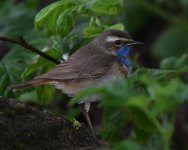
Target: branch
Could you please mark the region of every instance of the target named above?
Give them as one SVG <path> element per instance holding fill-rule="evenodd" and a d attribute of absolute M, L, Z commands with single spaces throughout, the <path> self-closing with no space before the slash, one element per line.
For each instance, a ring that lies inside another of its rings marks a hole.
<path fill-rule="evenodd" d="M 47 60 L 48 60 L 56 64 L 60 64 L 60 62 L 54 58 L 42 52 L 31 45 L 25 42 L 25 40 L 21 38 L 20 40 L 16 40 L 4 37 L 1 37 L 0 35 L 0 40 L 3 41 L 4 41 L 16 44 L 21 46 L 39 55 Z"/>

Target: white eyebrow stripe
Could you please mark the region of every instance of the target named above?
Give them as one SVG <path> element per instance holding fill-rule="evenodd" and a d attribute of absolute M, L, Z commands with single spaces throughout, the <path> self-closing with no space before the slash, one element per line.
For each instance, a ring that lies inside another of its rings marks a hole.
<path fill-rule="evenodd" d="M 107 42 L 113 42 L 117 40 L 120 40 L 121 38 L 114 36 L 108 36 L 106 39 Z"/>
<path fill-rule="evenodd" d="M 117 40 L 120 40 L 126 42 L 132 42 L 134 40 L 130 39 L 127 39 L 119 37 L 113 36 L 108 36 L 106 39 L 107 42 L 113 42 Z"/>

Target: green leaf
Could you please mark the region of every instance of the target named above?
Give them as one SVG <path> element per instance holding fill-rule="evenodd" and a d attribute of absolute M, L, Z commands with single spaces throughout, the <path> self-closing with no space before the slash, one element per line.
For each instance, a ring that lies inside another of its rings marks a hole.
<path fill-rule="evenodd" d="M 51 62 L 50 62 L 47 60 L 37 55 L 36 57 L 35 55 L 33 62 L 26 68 L 25 69 L 23 73 L 22 74 L 22 78 L 27 79 L 29 79 L 33 77 L 33 75 L 36 76 L 36 71 L 38 74 L 42 74 L 45 73 L 51 69 L 56 65 L 54 64 Z M 49 55 L 50 56 L 55 58 L 59 58 L 61 55 L 59 51 L 55 49 L 47 49 L 44 53 Z"/>
<path fill-rule="evenodd" d="M 157 127 L 153 121 L 153 119 L 156 119 L 148 113 L 150 113 L 149 111 L 145 111 L 145 112 L 142 110 L 134 110 L 136 111 L 135 116 L 135 122 L 138 128 L 140 128 L 140 129 L 145 131 L 146 132 L 156 132 L 158 131 Z"/>
<path fill-rule="evenodd" d="M 33 22 L 32 24 L 36 11 L 33 9 L 28 9 L 26 5 L 23 3 L 17 3 L 16 6 L 13 0 L 9 0 L 7 1 L 1 1 L 0 8 L 1 11 L 0 16 L 0 35 L 2 36 L 13 37 L 18 38 L 16 37 L 21 37 L 25 36 L 26 33 L 29 32 L 30 29 L 33 28 Z"/>
<path fill-rule="evenodd" d="M 0 95 L 5 95 L 3 96 L 7 95 L 5 94 L 7 90 L 7 86 L 10 85 L 10 80 L 9 80 L 7 75 L 5 74 L 0 74 L 1 75 L 0 82 L 0 86 L 1 84 L 0 89 Z"/>
<path fill-rule="evenodd" d="M 53 100 L 53 96 L 55 91 L 55 88 L 54 87 L 46 86 L 40 86 L 42 87 L 37 87 L 37 96 L 39 103 L 45 105 L 43 104 L 48 104 L 52 101 L 50 100 Z"/>
<path fill-rule="evenodd" d="M 103 27 L 102 23 L 98 17 L 91 17 L 89 25 L 91 26 L 89 27 L 97 27 L 102 28 Z"/>
<path fill-rule="evenodd" d="M 134 107 L 139 109 L 142 110 L 146 109 L 148 106 L 150 102 L 147 96 L 143 95 L 137 95 L 139 96 L 134 95 L 134 97 L 132 94 L 126 104 L 128 106 Z"/>
<path fill-rule="evenodd" d="M 125 29 L 124 25 L 122 23 L 118 23 L 120 24 L 116 24 L 108 27 L 104 30 L 115 29 L 119 30 L 124 31 Z"/>
<path fill-rule="evenodd" d="M 67 34 L 71 31 L 75 24 L 77 19 L 79 16 L 81 12 L 79 13 L 77 12 L 79 11 L 77 11 L 80 6 L 73 6 L 75 7 L 70 7 L 65 10 L 61 13 L 57 19 L 56 27 L 55 27 L 57 31 L 55 32 L 58 33 L 60 35 L 64 36 L 69 35 Z"/>
<path fill-rule="evenodd" d="M 98 36 L 102 31 L 103 30 L 97 27 L 86 27 L 84 30 L 84 37 L 87 38 L 93 38 Z"/>
<path fill-rule="evenodd" d="M 34 103 L 32 102 L 39 103 L 38 98 L 37 100 L 37 95 L 36 90 L 31 90 L 33 91 L 28 92 L 30 91 L 25 91 L 19 95 L 18 99 L 22 101 L 23 102 L 31 102 Z"/>
<path fill-rule="evenodd" d="M 119 0 L 110 0 L 112 1 L 106 0 L 96 0 L 93 2 L 91 0 L 91 4 L 92 2 L 93 4 L 91 8 L 90 8 L 94 13 L 99 14 L 115 15 L 120 13 L 121 11 L 121 1 Z"/>
<path fill-rule="evenodd" d="M 151 132 L 147 132 L 144 130 L 136 126 L 134 132 L 135 130 L 136 138 L 139 142 L 144 143 L 148 141 L 151 136 L 152 133 Z"/>
<path fill-rule="evenodd" d="M 181 102 L 188 102 L 188 85 L 186 84 L 187 85 L 182 85 L 179 90 L 179 94 L 177 94 L 177 96 Z"/>
<path fill-rule="evenodd" d="M 70 9 L 72 7 L 77 6 L 76 3 L 77 5 L 76 1 L 62 0 L 51 4 L 44 8 L 36 15 L 35 20 L 35 27 L 38 29 L 44 28 L 47 29 L 47 32 L 57 34 L 61 34 L 65 35 L 71 30 L 66 28 L 66 29 L 60 32 L 58 29 L 58 26 L 64 21 L 62 20 L 60 22 L 59 18 L 59 16 L 61 20 L 63 15 L 63 13 L 64 11 L 67 16 L 67 9 Z M 69 22 L 64 22 L 67 23 Z"/>
<path fill-rule="evenodd" d="M 181 87 L 181 83 L 180 82 L 176 80 L 169 81 L 167 85 L 154 83 L 149 86 L 148 88 L 148 92 L 152 100 L 154 100 L 154 107 L 152 107 L 151 114 L 154 116 L 160 115 L 173 110 L 176 109 L 177 103 L 178 105 L 179 97 L 179 88 Z"/>
<path fill-rule="evenodd" d="M 130 139 L 127 139 L 121 142 L 116 145 L 115 144 L 115 149 L 118 150 L 140 150 L 140 148 L 139 144 L 135 141 Z"/>
<path fill-rule="evenodd" d="M 178 58 L 174 57 L 170 57 L 165 59 L 161 61 L 160 66 L 161 69 L 169 69 L 178 71 L 182 71 L 186 72 L 188 69 L 188 55 L 186 54 L 182 55 L 182 56 Z"/>
<path fill-rule="evenodd" d="M 100 95 L 101 94 L 105 92 L 105 91 L 104 87 L 97 87 L 99 88 L 94 87 L 90 87 L 90 88 L 85 89 L 80 92 L 75 96 L 73 98 L 70 102 L 70 105 L 76 104 L 77 103 L 83 101 L 84 98 L 98 94 Z"/>
<path fill-rule="evenodd" d="M 23 65 L 22 63 L 15 62 L 15 60 L 9 60 L 11 61 L 6 61 L 6 65 L 5 63 L 1 63 L 0 65 L 1 71 L 3 70 L 4 71 L 0 73 L 1 78 L 0 79 L 0 95 L 6 96 L 10 96 L 14 95 L 9 89 L 8 91 L 8 87 L 13 84 L 18 83 L 16 82 L 20 81 L 20 75 L 23 71 L 24 66 Z M 12 65 L 13 64 L 15 65 Z"/>
<path fill-rule="evenodd" d="M 138 127 L 147 132 L 152 132 L 157 131 L 157 128 L 154 122 L 153 123 L 154 117 L 155 116 L 151 116 L 149 111 L 148 110 L 148 109 L 150 102 L 147 96 L 140 95 L 142 96 L 132 96 L 127 103 L 127 106 L 131 107 L 135 112 L 135 121 Z"/>
<path fill-rule="evenodd" d="M 129 108 L 112 106 L 107 106 L 103 104 L 104 109 L 103 114 L 103 122 L 104 126 L 105 126 L 103 135 L 104 139 L 108 140 L 109 141 L 114 143 L 120 139 L 120 134 L 118 133 L 124 132 L 123 129 L 124 131 L 123 127 L 125 127 L 132 119 L 132 112 Z M 118 124 L 114 125 L 114 123 L 115 122 Z"/>

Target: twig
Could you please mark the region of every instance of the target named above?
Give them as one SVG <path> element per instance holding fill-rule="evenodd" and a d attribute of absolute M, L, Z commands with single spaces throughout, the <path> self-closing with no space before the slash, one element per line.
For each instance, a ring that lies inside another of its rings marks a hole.
<path fill-rule="evenodd" d="M 0 40 L 3 41 L 4 41 L 16 44 L 21 46 L 39 55 L 47 60 L 48 60 L 56 64 L 60 64 L 60 62 L 54 58 L 42 52 L 36 48 L 29 44 L 25 42 L 25 41 L 22 37 L 20 40 L 16 40 L 5 37 L 1 37 L 0 35 Z"/>

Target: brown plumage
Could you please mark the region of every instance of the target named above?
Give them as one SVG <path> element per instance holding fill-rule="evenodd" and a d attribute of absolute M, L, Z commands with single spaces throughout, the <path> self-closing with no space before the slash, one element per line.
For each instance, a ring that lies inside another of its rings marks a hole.
<path fill-rule="evenodd" d="M 64 62 L 59 65 L 58 65 L 53 69 L 45 74 L 34 78 L 34 80 L 19 84 L 9 87 L 15 91 L 34 86 L 40 86 L 45 84 L 49 84 L 54 85 L 58 88 L 60 88 L 64 92 L 70 95 L 74 95 L 78 92 L 77 88 L 73 87 L 71 91 L 70 90 L 66 90 L 66 86 L 76 85 L 79 84 L 79 91 L 83 89 L 85 85 L 89 86 L 89 84 L 94 85 L 98 85 L 97 81 L 101 83 L 100 78 L 106 77 L 106 75 L 110 77 L 111 76 L 117 76 L 117 78 L 120 78 L 121 74 L 118 70 L 118 68 L 122 68 L 121 69 L 121 73 L 124 70 L 126 76 L 127 69 L 125 68 L 123 66 L 120 62 L 117 57 L 111 55 L 108 49 L 106 49 L 107 44 L 105 45 L 101 45 L 101 39 L 104 39 L 104 37 L 113 36 L 115 36 L 123 38 L 129 38 L 129 36 L 125 33 L 121 31 L 115 30 L 110 30 L 106 32 L 105 32 L 99 37 L 94 40 L 90 43 L 81 48 L 72 55 L 68 60 L 69 61 Z M 115 69 L 113 72 L 111 72 L 112 68 Z M 111 77 L 112 78 L 116 79 L 116 77 Z M 123 67 L 119 67 L 118 67 L 119 65 Z"/>
<path fill-rule="evenodd" d="M 65 62 L 63 62 L 50 71 L 43 75 L 37 77 L 30 81 L 23 83 L 11 86 L 11 89 L 15 90 L 19 90 L 30 87 L 35 86 L 39 86 L 48 84 L 53 85 L 68 95 L 73 96 L 85 88 L 93 86 L 98 86 L 105 85 L 110 83 L 114 80 L 122 79 L 126 76 L 128 72 L 128 68 L 124 65 L 123 65 L 119 59 L 115 54 L 116 51 L 125 45 L 134 42 L 129 35 L 125 32 L 117 30 L 108 30 L 92 41 L 78 50 Z M 84 114 L 89 125 L 92 130 L 94 136 L 94 132 L 90 122 L 88 114 L 89 108 L 89 102 L 94 100 L 87 98 L 87 100 L 83 100 L 83 103 L 86 103 L 88 105 L 84 105 Z"/>

